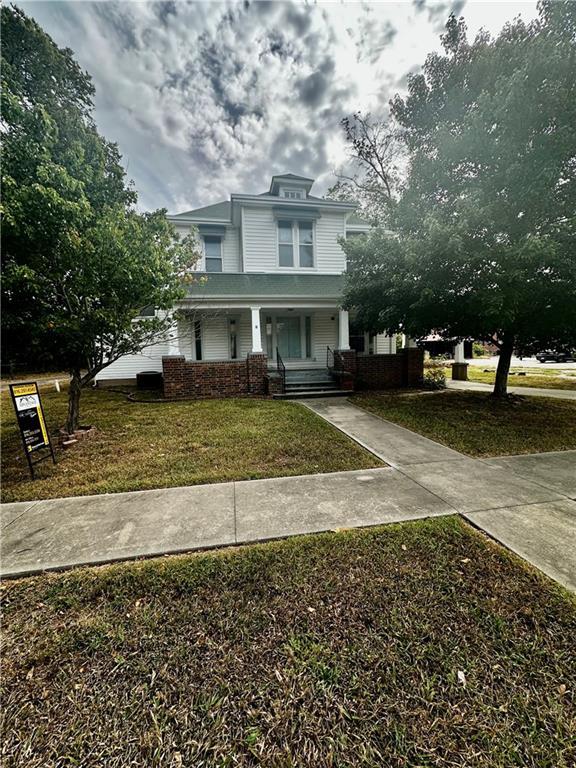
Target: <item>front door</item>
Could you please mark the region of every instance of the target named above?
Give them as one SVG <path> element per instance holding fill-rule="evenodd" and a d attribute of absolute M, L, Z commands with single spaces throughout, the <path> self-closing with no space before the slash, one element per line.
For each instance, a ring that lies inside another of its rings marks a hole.
<path fill-rule="evenodd" d="M 279 317 L 276 318 L 276 324 L 277 344 L 280 355 L 283 359 L 299 359 L 302 357 L 301 350 L 301 337 L 300 316 L 295 316 Z"/>

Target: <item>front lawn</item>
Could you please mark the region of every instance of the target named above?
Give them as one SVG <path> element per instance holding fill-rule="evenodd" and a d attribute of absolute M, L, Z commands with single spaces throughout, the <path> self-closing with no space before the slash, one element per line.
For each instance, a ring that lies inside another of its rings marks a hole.
<path fill-rule="evenodd" d="M 354 396 L 353 403 L 383 418 L 399 424 L 470 456 L 481 457 L 576 449 L 576 402 L 532 397 L 499 401 L 487 394 L 457 391 L 446 391 L 426 393 L 410 393 L 406 391 L 393 393 L 367 393 Z"/>
<path fill-rule="evenodd" d="M 4 584 L 3 722 L 3 754 L 6 766 L 158 767 L 227 766 L 417 768 L 567 768 L 575 764 L 576 603 L 568 594 L 455 517 L 294 539 L 206 555 L 174 557 L 42 576 Z"/>
<path fill-rule="evenodd" d="M 552 369 L 513 369 L 508 380 L 508 387 L 532 387 L 550 389 L 576 390 L 576 371 L 563 371 Z M 468 380 L 494 385 L 495 375 L 495 370 L 486 370 L 470 365 L 468 365 Z M 451 372 L 448 368 L 447 378 L 451 378 Z M 525 372 L 526 375 L 516 375 L 520 372 Z"/>
<path fill-rule="evenodd" d="M 45 462 L 37 468 L 37 481 L 30 480 L 11 402 L 6 394 L 2 399 L 2 502 L 125 491 L 245 479 L 348 470 L 382 466 L 381 462 L 303 406 L 291 402 L 237 399 L 172 403 L 131 403 L 122 394 L 96 389 L 82 394 L 82 423 L 95 425 L 98 431 L 94 437 L 66 451 L 58 450 L 58 465 Z M 54 429 L 64 424 L 67 400 L 66 394 L 53 391 L 41 395 L 49 428 Z"/>

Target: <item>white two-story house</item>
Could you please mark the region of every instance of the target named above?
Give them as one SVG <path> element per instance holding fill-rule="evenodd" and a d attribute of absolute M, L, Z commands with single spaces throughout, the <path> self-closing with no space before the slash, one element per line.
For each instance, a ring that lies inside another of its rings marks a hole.
<path fill-rule="evenodd" d="M 319 198 L 310 194 L 314 180 L 288 173 L 272 177 L 269 190 L 259 195 L 232 194 L 230 200 L 170 216 L 170 220 L 181 234 L 186 234 L 195 226 L 201 240 L 202 258 L 196 269 L 206 276 L 189 286 L 187 297 L 179 303 L 173 334 L 164 342 L 144 350 L 143 354 L 124 357 L 101 372 L 98 380 L 133 381 L 139 371 L 162 370 L 162 358 L 168 356 L 182 356 L 188 361 L 236 361 L 263 353 L 269 368 L 284 367 L 288 370 L 326 369 L 330 350 L 355 348 L 359 354 L 395 353 L 395 339 L 382 335 L 372 337 L 355 331 L 348 314 L 340 305 L 346 261 L 339 239 L 367 232 L 370 226 L 355 215 L 355 204 Z"/>

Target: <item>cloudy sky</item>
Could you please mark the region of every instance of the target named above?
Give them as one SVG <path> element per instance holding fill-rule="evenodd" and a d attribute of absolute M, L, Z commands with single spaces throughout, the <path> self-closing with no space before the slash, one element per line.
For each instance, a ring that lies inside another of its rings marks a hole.
<path fill-rule="evenodd" d="M 70 46 L 81 66 L 91 74 L 96 88 L 95 119 L 102 134 L 119 145 L 128 175 L 134 180 L 142 209 L 166 207 L 172 214 L 227 198 L 231 192 L 257 193 L 266 190 L 271 174 L 291 171 L 317 179 L 313 192 L 321 195 L 334 180 L 333 171 L 345 161 L 346 153 L 338 121 L 358 109 L 382 116 L 392 95 L 405 89 L 408 75 L 421 67 L 427 53 L 439 49 L 439 35 L 451 10 L 465 17 L 471 36 L 483 27 L 496 34 L 506 21 L 520 15 L 527 19 L 536 16 L 536 2 L 457 0 L 389 2 L 185 2 L 82 2 L 74 0 L 67 2 L 18 2 L 61 46 Z"/>

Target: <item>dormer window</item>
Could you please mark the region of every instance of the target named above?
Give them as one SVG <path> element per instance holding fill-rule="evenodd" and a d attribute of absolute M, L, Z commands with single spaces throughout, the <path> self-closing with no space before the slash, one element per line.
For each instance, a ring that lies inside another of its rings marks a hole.
<path fill-rule="evenodd" d="M 305 193 L 303 189 L 286 188 L 282 187 L 280 189 L 280 197 L 291 199 L 296 199 L 300 200 L 305 199 Z"/>

